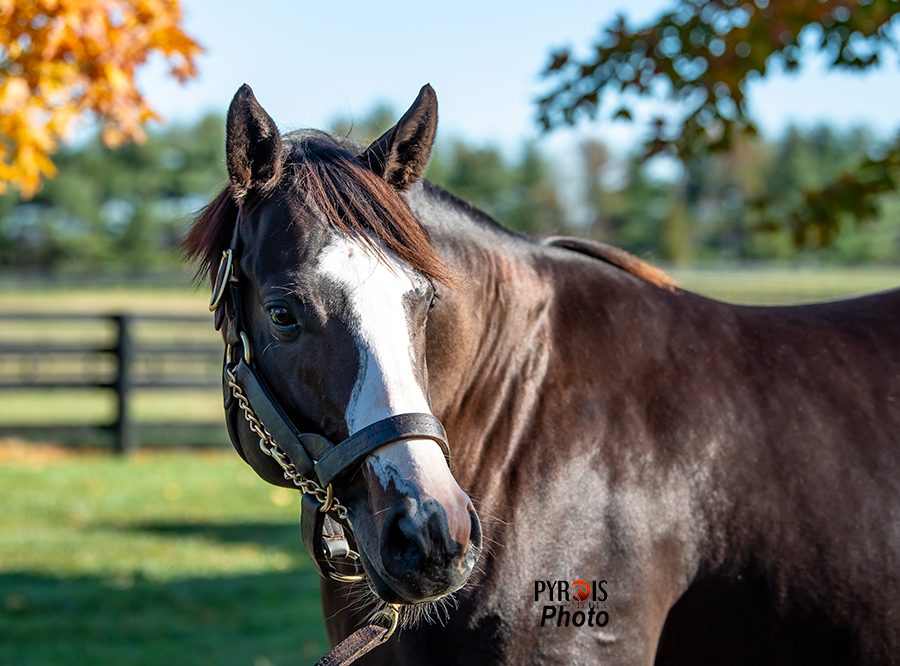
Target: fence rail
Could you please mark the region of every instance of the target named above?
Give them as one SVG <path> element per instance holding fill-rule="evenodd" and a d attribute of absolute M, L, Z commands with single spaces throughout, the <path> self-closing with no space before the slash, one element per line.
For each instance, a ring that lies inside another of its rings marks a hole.
<path fill-rule="evenodd" d="M 134 392 L 142 389 L 219 390 L 223 346 L 213 333 L 209 316 L 5 312 L 0 314 L 0 391 L 48 389 L 107 390 L 115 394 L 115 417 L 112 422 L 88 424 L 50 425 L 45 423 L 19 424 L 0 423 L 0 435 L 29 431 L 52 432 L 80 431 L 87 427 L 113 431 L 116 451 L 125 453 L 135 450 L 139 444 L 132 406 Z M 221 421 L 216 422 L 166 422 L 167 427 L 187 429 L 221 426 Z"/>

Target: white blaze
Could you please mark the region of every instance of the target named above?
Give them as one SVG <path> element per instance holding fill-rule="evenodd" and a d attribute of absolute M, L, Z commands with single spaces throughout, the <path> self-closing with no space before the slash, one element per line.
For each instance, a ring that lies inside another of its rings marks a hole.
<path fill-rule="evenodd" d="M 406 265 L 386 251 L 382 260 L 358 243 L 343 235 L 336 235 L 332 243 L 323 250 L 319 258 L 319 271 L 342 288 L 351 310 L 351 325 L 359 355 L 360 368 L 345 415 L 348 432 L 352 434 L 371 424 L 397 414 L 412 413 L 431 413 L 430 404 L 417 380 L 412 358 L 409 325 L 403 297 L 416 289 L 413 275 Z M 467 542 L 470 528 L 469 499 L 458 485 L 449 470 L 440 445 L 430 440 L 403 440 L 379 448 L 368 456 L 366 463 L 386 489 L 392 480 L 398 484 L 411 482 L 419 489 L 421 501 L 435 497 L 447 511 L 451 534 L 462 543 Z"/>
<path fill-rule="evenodd" d="M 338 236 L 321 254 L 319 267 L 324 274 L 343 288 L 353 314 L 353 326 L 360 359 L 360 370 L 346 412 L 347 427 L 351 434 L 370 424 L 396 414 L 431 411 L 422 389 L 417 382 L 410 352 L 411 344 L 403 297 L 416 288 L 413 281 L 400 262 L 386 255 L 389 265 L 375 257 L 358 243 L 344 236 Z"/>

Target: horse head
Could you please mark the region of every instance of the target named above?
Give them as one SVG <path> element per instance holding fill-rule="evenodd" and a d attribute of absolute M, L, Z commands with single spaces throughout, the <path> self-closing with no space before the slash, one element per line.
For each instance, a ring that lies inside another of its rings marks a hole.
<path fill-rule="evenodd" d="M 437 101 L 428 85 L 398 124 L 365 149 L 322 132 L 304 131 L 282 135 L 246 85 L 233 98 L 227 117 L 226 160 L 230 183 L 199 219 L 187 240 L 187 249 L 211 265 L 230 237 L 234 256 L 235 301 L 221 318 L 231 343 L 252 350 L 252 364 L 297 432 L 311 432 L 336 442 L 401 413 L 431 414 L 425 350 L 429 313 L 435 306 L 435 283 L 452 280 L 452 274 L 432 249 L 428 234 L 400 196 L 425 174 L 436 129 Z M 481 550 L 481 529 L 471 501 L 452 476 L 443 448 L 430 439 L 404 438 L 377 447 L 334 477 L 333 493 L 346 508 L 345 527 L 350 527 L 371 591 L 388 603 L 413 604 L 436 600 L 460 588 L 467 579 Z M 232 438 L 244 459 L 268 482 L 293 487 L 274 460 L 263 451 L 236 410 L 230 410 Z M 235 336 L 238 319 L 242 338 Z"/>

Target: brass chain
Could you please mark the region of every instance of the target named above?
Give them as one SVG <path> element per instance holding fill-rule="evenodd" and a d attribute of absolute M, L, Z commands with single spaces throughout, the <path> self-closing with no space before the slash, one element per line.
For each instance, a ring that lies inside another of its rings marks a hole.
<path fill-rule="evenodd" d="M 251 430 L 258 436 L 261 450 L 275 460 L 283 470 L 285 479 L 293 482 L 305 494 L 312 495 L 320 505 L 319 510 L 324 513 L 332 511 L 342 520 L 347 520 L 347 509 L 333 495 L 333 490 L 330 483 L 325 489 L 313 480 L 304 478 L 287 456 L 278 446 L 274 439 L 254 412 L 242 388 L 238 383 L 232 369 L 226 365 L 225 370 L 228 380 L 228 385 L 234 397 L 238 401 Z"/>

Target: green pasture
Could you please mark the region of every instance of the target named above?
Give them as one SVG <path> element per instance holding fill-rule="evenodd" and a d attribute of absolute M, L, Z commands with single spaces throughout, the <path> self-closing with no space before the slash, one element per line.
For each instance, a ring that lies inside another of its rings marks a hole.
<path fill-rule="evenodd" d="M 222 665 L 259 666 L 312 663 L 325 652 L 326 644 L 318 598 L 318 579 L 303 550 L 297 525 L 299 509 L 298 492 L 265 485 L 232 451 L 196 453 L 176 452 L 140 454 L 124 460 L 103 454 L 77 453 L 36 445 L 6 444 L 0 452 L 0 663 L 19 666 Z"/>
<path fill-rule="evenodd" d="M 900 287 L 900 266 L 778 266 L 767 265 L 763 266 L 673 269 L 669 272 L 678 280 L 682 288 L 724 301 L 749 305 L 790 305 L 852 296 Z"/>
<path fill-rule="evenodd" d="M 125 459 L 83 449 L 73 450 L 35 442 L 0 441 L 0 663 L 20 666 L 143 665 L 177 666 L 208 664 L 262 666 L 314 663 L 327 649 L 319 601 L 318 578 L 305 555 L 298 531 L 299 493 L 266 485 L 229 449 L 141 453 Z M 59 289 L 0 290 L 0 311 L 159 314 L 206 314 L 206 290 L 125 288 L 86 289 L 70 283 Z M 42 390 L 0 391 L 0 424 L 86 423 L 111 419 L 115 409 L 111 391 Z M 154 424 L 185 420 L 222 421 L 220 392 L 143 390 L 135 394 L 134 409 L 138 422 Z M 51 330 L 45 325 L 2 322 L 0 332 L 5 341 L 106 342 L 111 334 L 102 323 L 74 321 Z M 157 343 L 186 333 L 153 323 L 136 331 L 142 341 Z M 220 339 L 211 325 L 188 333 L 215 344 Z M 44 358 L 40 371 L 66 372 L 71 370 Z"/>

